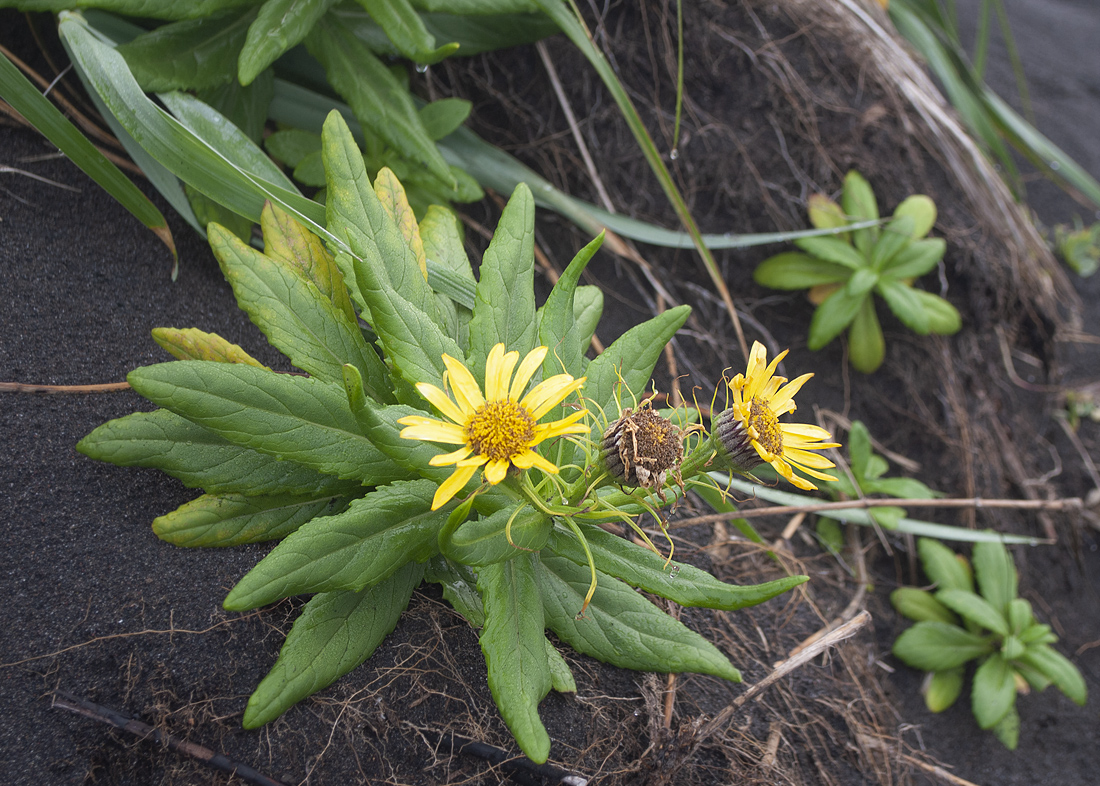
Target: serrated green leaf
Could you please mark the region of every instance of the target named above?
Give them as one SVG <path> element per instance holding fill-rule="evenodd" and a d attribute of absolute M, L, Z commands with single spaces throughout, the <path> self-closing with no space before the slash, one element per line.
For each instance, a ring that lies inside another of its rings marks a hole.
<path fill-rule="evenodd" d="M 911 216 L 897 216 L 883 228 L 878 240 L 873 247 L 871 255 L 871 267 L 876 271 L 882 271 L 900 251 L 912 243 L 913 228 L 915 223 Z"/>
<path fill-rule="evenodd" d="M 797 252 L 785 252 L 770 257 L 762 262 L 755 270 L 753 276 L 755 282 L 763 286 L 783 290 L 794 290 L 847 281 L 852 274 L 852 270 L 848 267 L 831 263 L 805 253 Z"/>
<path fill-rule="evenodd" d="M 633 406 L 632 394 L 637 395 L 645 389 L 658 359 L 669 341 L 690 315 L 690 306 L 682 305 L 667 311 L 627 331 L 588 365 L 584 396 L 596 405 L 592 410 L 594 414 L 601 412 L 612 421 L 618 417 L 621 406 Z M 598 440 L 603 427 L 598 422 L 594 426 L 594 438 Z"/>
<path fill-rule="evenodd" d="M 988 640 L 954 625 L 936 621 L 923 621 L 916 624 L 902 633 L 895 641 L 892 650 L 894 655 L 910 666 L 927 671 L 940 671 L 961 666 L 968 661 L 992 653 L 993 646 Z"/>
<path fill-rule="evenodd" d="M 534 201 L 529 188 L 521 183 L 513 193 L 504 210 L 481 264 L 470 326 L 470 344 L 467 360 L 476 377 L 481 381 L 485 360 L 494 345 L 504 343 L 507 351 L 519 351 L 521 358 L 534 348 L 537 329 L 533 285 L 534 255 Z"/>
<path fill-rule="evenodd" d="M 249 27 L 237 60 L 237 76 L 240 84 L 247 85 L 286 51 L 302 41 L 315 24 L 335 2 L 335 0 L 266 0 L 260 8 L 259 13 Z"/>
<path fill-rule="evenodd" d="M 1060 653 L 1044 643 L 1036 643 L 1028 646 L 1019 661 L 1044 675 L 1069 698 L 1079 705 L 1084 706 L 1087 700 L 1087 687 L 1081 673 L 1075 665 Z"/>
<path fill-rule="evenodd" d="M 990 729 L 1005 717 L 1015 702 L 1016 692 L 1014 676 L 1011 667 L 999 653 L 994 653 L 981 664 L 975 672 L 972 690 L 972 710 L 980 728 Z"/>
<path fill-rule="evenodd" d="M 841 204 L 846 215 L 853 221 L 877 220 L 879 216 L 878 206 L 873 190 L 865 178 L 858 171 L 850 170 L 845 176 L 842 193 Z M 856 230 L 852 233 L 854 246 L 864 257 L 868 257 L 879 235 L 877 226 L 864 229 Z"/>
<path fill-rule="evenodd" d="M 246 7 L 230 9 L 162 26 L 119 46 L 118 51 L 125 59 L 131 71 L 144 91 L 159 92 L 181 89 L 202 89 L 216 87 L 228 82 L 236 70 L 236 59 L 258 10 Z"/>
<path fill-rule="evenodd" d="M 937 211 L 934 201 L 925 194 L 912 195 L 901 202 L 895 210 L 893 215 L 895 219 L 905 216 L 913 220 L 910 236 L 914 240 L 922 238 L 934 227 L 937 216 Z"/>
<path fill-rule="evenodd" d="M 442 182 L 453 188 L 455 182 L 448 165 L 424 128 L 408 90 L 366 46 L 336 21 L 327 17 L 321 19 L 305 39 L 310 54 L 322 63 L 330 84 L 351 106 L 359 122 L 407 158 L 425 167 Z"/>
<path fill-rule="evenodd" d="M 946 248 L 946 242 L 939 238 L 917 240 L 896 254 L 890 262 L 884 267 L 884 274 L 896 280 L 904 282 L 909 279 L 915 279 L 933 270 L 943 258 Z"/>
<path fill-rule="evenodd" d="M 963 686 L 965 670 L 962 666 L 956 668 L 932 672 L 924 690 L 924 696 L 926 705 L 931 712 L 938 713 L 947 709 L 953 705 L 960 695 Z"/>
<path fill-rule="evenodd" d="M 425 580 L 440 585 L 444 597 L 461 616 L 474 628 L 481 628 L 484 624 L 484 612 L 482 599 L 476 588 L 477 574 L 467 566 L 451 562 L 438 553 L 425 564 Z"/>
<path fill-rule="evenodd" d="M 461 225 L 453 212 L 443 206 L 434 204 L 429 206 L 420 223 L 420 232 L 427 260 L 429 283 L 437 293 L 441 314 L 447 322 L 448 334 L 461 346 L 469 346 L 469 322 L 471 318 L 477 283 L 464 248 Z"/>
<path fill-rule="evenodd" d="M 854 321 L 866 297 L 852 297 L 843 289 L 839 289 L 831 295 L 815 310 L 810 324 L 808 346 L 812 350 L 819 350 L 835 338 Z"/>
<path fill-rule="evenodd" d="M 1014 705 L 1012 705 L 1006 714 L 993 728 L 994 733 L 1002 744 L 1008 749 L 1013 751 L 1017 749 L 1021 724 L 1019 715 Z"/>
<path fill-rule="evenodd" d="M 424 280 L 427 281 L 427 266 L 426 257 L 416 218 L 410 206 L 403 186 L 390 169 L 383 167 L 376 176 L 373 187 L 380 204 L 399 232 L 401 238 L 411 251 Z"/>
<path fill-rule="evenodd" d="M 478 570 L 478 588 L 484 600 L 485 624 L 479 639 L 487 665 L 489 688 L 502 716 L 523 752 L 536 763 L 544 763 L 549 755 L 550 739 L 538 715 L 538 704 L 550 690 L 552 683 L 544 635 L 544 618 L 540 587 L 536 580 L 537 555 L 524 554 L 508 561 L 482 567 Z"/>
<path fill-rule="evenodd" d="M 426 479 L 385 485 L 352 502 L 344 513 L 311 521 L 283 540 L 232 589 L 223 604 L 226 609 L 241 611 L 259 607 L 283 598 L 300 594 L 346 590 L 358 591 L 381 582 L 410 561 L 422 562 L 437 553 L 436 534 L 446 519 L 448 510 L 430 511 L 437 484 Z"/>
<path fill-rule="evenodd" d="M 239 346 L 228 341 L 220 336 L 193 328 L 171 328 L 159 327 L 152 330 L 152 336 L 156 343 L 176 358 L 182 360 L 204 360 L 218 362 L 247 364 L 260 368 L 267 368 Z"/>
<path fill-rule="evenodd" d="M 794 241 L 795 245 L 811 256 L 827 262 L 842 266 L 851 270 L 859 270 L 867 267 L 868 261 L 861 253 L 848 243 L 833 236 L 819 236 L 813 237 L 800 238 Z"/>
<path fill-rule="evenodd" d="M 423 574 L 423 566 L 410 564 L 404 566 L 387 579 L 362 591 L 336 591 L 318 594 L 308 602 L 288 635 L 276 664 L 250 697 L 242 722 L 245 728 L 256 728 L 275 719 L 300 700 L 324 688 L 365 661 L 395 627 Z"/>
<path fill-rule="evenodd" d="M 582 526 L 583 531 L 598 571 L 619 579 L 630 585 L 674 601 L 682 606 L 734 610 L 761 604 L 809 580 L 806 576 L 791 576 L 756 585 L 735 585 L 722 582 L 709 573 L 689 565 L 674 562 L 666 566 L 664 557 L 595 526 Z M 548 547 L 551 552 L 587 569 L 588 563 L 584 550 L 573 534 L 556 529 L 550 535 Z"/>
<path fill-rule="evenodd" d="M 1008 625 L 1003 611 L 989 603 L 986 599 L 972 592 L 956 589 L 941 589 L 936 594 L 937 600 L 961 616 L 979 625 L 983 628 L 994 632 L 1002 636 L 1008 635 Z"/>
<path fill-rule="evenodd" d="M 262 144 L 264 127 L 268 117 L 268 111 L 274 95 L 274 74 L 270 69 L 262 72 L 248 86 L 243 86 L 235 79 L 231 79 L 225 85 L 198 91 L 197 97 L 225 117 L 256 145 Z"/>
<path fill-rule="evenodd" d="M 366 388 L 373 397 L 384 400 L 389 393 L 381 387 L 386 381 L 384 368 L 376 353 L 366 342 L 359 327 L 306 277 L 297 267 L 267 256 L 245 244 L 222 227 L 212 224 L 208 230 L 210 244 L 226 278 L 232 287 L 239 306 L 276 347 L 298 367 L 320 380 L 341 383 L 344 363 L 354 364 L 362 374 Z"/>
<path fill-rule="evenodd" d="M 428 30 L 408 0 L 358 0 L 375 22 L 382 28 L 388 38 L 401 54 L 419 64 L 433 64 L 454 53 L 460 46 L 456 43 L 447 43 L 435 49 L 435 38 Z"/>
<path fill-rule="evenodd" d="M 162 408 L 150 413 L 139 412 L 102 424 L 78 443 L 75 449 L 89 457 L 122 466 L 136 466 L 160 469 L 190 487 L 200 487 L 211 493 L 271 494 L 276 493 L 310 494 L 334 492 L 345 485 L 345 481 L 290 461 L 278 461 L 268 455 L 234 444 L 215 433 Z"/>
<path fill-rule="evenodd" d="M 352 481 L 344 481 L 343 493 L 302 495 L 284 494 L 249 496 L 238 494 L 204 495 L 153 521 L 152 529 L 160 539 L 181 547 L 225 547 L 283 539 L 312 518 L 339 513 L 355 498 L 362 495 L 362 487 Z"/>
<path fill-rule="evenodd" d="M 865 295 L 849 331 L 849 354 L 853 367 L 864 373 L 871 373 L 878 369 L 884 358 L 884 337 L 878 320 L 873 298 Z M 811 323 L 811 335 L 814 327 Z"/>
<path fill-rule="evenodd" d="M 451 560 L 475 567 L 489 565 L 508 560 L 527 552 L 540 550 L 546 543 L 553 526 L 551 518 L 525 505 L 518 513 L 514 507 L 496 511 L 484 518 L 465 522 L 444 541 L 441 534 L 440 551 Z"/>
<path fill-rule="evenodd" d="M 902 587 L 893 591 L 890 595 L 891 602 L 896 611 L 906 617 L 917 622 L 924 621 L 938 621 L 952 625 L 958 625 L 958 619 L 954 613 L 927 591 L 909 587 Z"/>
<path fill-rule="evenodd" d="M 229 229 L 232 233 L 246 242 L 251 238 L 253 223 L 250 219 L 239 215 L 219 204 L 189 185 L 184 184 L 183 189 L 195 217 L 203 231 L 212 223 L 220 224 Z"/>
<path fill-rule="evenodd" d="M 911 291 L 919 301 L 927 317 L 930 332 L 941 335 L 951 335 L 959 331 L 961 327 L 961 315 L 948 301 L 936 295 L 915 288 Z"/>
<path fill-rule="evenodd" d="M 538 339 L 540 344 L 551 348 L 543 365 L 544 378 L 563 371 L 577 378 L 583 375 L 582 361 L 589 342 L 572 331 L 576 323 L 575 298 L 581 274 L 604 240 L 605 234 L 601 233 L 577 253 L 559 278 L 541 310 Z"/>
<path fill-rule="evenodd" d="M 248 366 L 197 361 L 178 361 L 135 369 L 127 378 L 133 388 L 146 398 L 238 444 L 280 458 L 294 461 L 327 474 L 356 479 L 373 485 L 406 478 L 410 475 L 380 452 L 361 432 L 349 408 L 343 387 L 314 379 L 274 373 Z"/>
<path fill-rule="evenodd" d="M 1008 605 L 1017 595 L 1017 574 L 1013 560 L 1005 546 L 999 543 L 984 543 L 974 545 L 972 560 L 979 592 L 1002 616 L 1007 614 Z"/>
<path fill-rule="evenodd" d="M 421 121 L 430 137 L 434 140 L 442 139 L 450 134 L 465 122 L 472 108 L 472 102 L 459 98 L 445 98 L 433 101 L 419 110 Z"/>
<path fill-rule="evenodd" d="M 935 583 L 939 589 L 954 589 L 974 592 L 974 586 L 970 572 L 958 555 L 940 542 L 929 538 L 919 538 L 918 549 L 924 571 L 931 581 Z"/>
<path fill-rule="evenodd" d="M 605 574 L 597 573 L 597 587 L 591 603 L 578 619 L 590 581 L 589 570 L 568 559 L 542 552 L 539 575 L 547 627 L 578 651 L 617 666 L 638 670 L 662 672 L 691 672 L 709 674 L 736 682 L 741 680 L 740 674 L 722 653 L 704 638 L 670 617 L 628 586 Z"/>
<path fill-rule="evenodd" d="M 919 335 L 926 335 L 930 329 L 929 320 L 922 301 L 916 293 L 916 289 L 904 283 L 884 276 L 878 283 L 876 290 L 883 298 L 893 313 L 908 327 Z"/>

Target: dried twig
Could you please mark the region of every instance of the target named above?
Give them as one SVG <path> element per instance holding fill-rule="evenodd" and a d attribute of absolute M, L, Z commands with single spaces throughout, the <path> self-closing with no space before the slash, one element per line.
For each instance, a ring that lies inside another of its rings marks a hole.
<path fill-rule="evenodd" d="M 0 382 L 0 392 L 24 393 L 59 394 L 81 394 L 122 391 L 130 389 L 129 383 L 125 382 L 85 385 L 39 385 L 10 382 Z"/>
<path fill-rule="evenodd" d="M 465 754 L 481 758 L 498 767 L 515 782 L 523 785 L 540 786 L 548 779 L 553 783 L 565 786 L 587 786 L 588 779 L 551 764 L 537 764 L 526 758 L 494 746 L 479 742 L 448 732 L 440 732 L 409 724 L 431 747 L 455 754 Z"/>
<path fill-rule="evenodd" d="M 173 751 L 187 755 L 214 769 L 235 775 L 248 783 L 258 786 L 286 786 L 281 782 L 271 778 L 246 765 L 234 761 L 209 749 L 167 733 L 135 719 L 129 718 L 115 710 L 62 692 L 56 692 L 51 706 L 67 710 L 131 733 L 143 739 L 149 739 Z"/>

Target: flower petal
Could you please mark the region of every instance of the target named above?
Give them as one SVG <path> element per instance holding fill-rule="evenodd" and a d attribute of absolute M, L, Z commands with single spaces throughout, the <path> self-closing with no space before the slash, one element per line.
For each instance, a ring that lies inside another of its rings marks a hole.
<path fill-rule="evenodd" d="M 587 434 L 590 430 L 589 425 L 577 423 L 581 418 L 588 414 L 586 409 L 572 414 L 566 418 L 537 426 L 534 437 L 530 443 L 531 447 L 543 441 L 567 434 Z"/>
<path fill-rule="evenodd" d="M 506 476 L 510 461 L 503 459 L 490 460 L 485 466 L 484 473 L 484 478 L 490 483 L 495 485 L 501 482 Z"/>
<path fill-rule="evenodd" d="M 427 418 L 422 418 L 425 422 L 406 426 L 400 433 L 400 438 L 458 445 L 466 443 L 466 437 L 464 431 L 460 426 L 439 421 L 433 421 Z"/>
<path fill-rule="evenodd" d="M 794 410 L 793 399 L 794 396 L 808 380 L 814 376 L 811 372 L 800 376 L 790 382 L 771 397 L 769 404 L 773 412 L 778 416 Z"/>
<path fill-rule="evenodd" d="M 472 410 L 464 413 L 443 390 L 433 385 L 421 382 L 416 385 L 418 392 L 442 414 L 455 423 L 462 424 L 473 414 Z"/>
<path fill-rule="evenodd" d="M 453 464 L 457 464 L 467 457 L 473 450 L 467 446 L 463 447 L 450 453 L 442 454 L 437 455 L 430 459 L 429 466 L 445 466 Z"/>
<path fill-rule="evenodd" d="M 524 359 L 520 366 L 512 383 L 508 394 L 510 399 L 517 401 L 534 374 L 542 364 L 549 348 L 540 346 L 531 351 Z"/>
<path fill-rule="evenodd" d="M 476 380 L 462 362 L 448 355 L 444 354 L 442 358 L 447 369 L 455 399 L 467 417 L 486 403 Z M 457 422 L 465 422 L 465 419 Z"/>
<path fill-rule="evenodd" d="M 533 418 L 537 420 L 541 418 L 573 392 L 580 389 L 587 379 L 583 377 L 575 380 L 569 374 L 560 374 L 543 381 L 529 392 L 520 403 L 529 410 Z"/>
<path fill-rule="evenodd" d="M 533 451 L 529 450 L 512 458 L 512 463 L 520 469 L 529 469 L 534 467 L 550 474 L 559 474 L 559 468 L 554 464 L 540 455 Z"/>
<path fill-rule="evenodd" d="M 485 389 L 485 397 L 487 401 L 498 401 L 503 399 L 507 396 L 512 372 L 519 358 L 519 353 L 514 351 L 505 353 L 504 343 L 499 343 L 491 349 L 486 362 Z"/>
<path fill-rule="evenodd" d="M 458 467 L 447 480 L 440 484 L 433 498 L 432 511 L 437 510 L 448 502 L 460 490 L 467 484 L 476 471 L 476 467 Z"/>

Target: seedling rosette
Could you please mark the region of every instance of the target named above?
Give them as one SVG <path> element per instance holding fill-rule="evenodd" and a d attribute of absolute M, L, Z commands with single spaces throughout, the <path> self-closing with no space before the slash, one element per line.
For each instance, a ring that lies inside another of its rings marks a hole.
<path fill-rule="evenodd" d="M 625 668 L 663 672 L 699 672 L 738 682 L 740 674 L 720 650 L 648 601 L 638 589 L 687 605 L 732 610 L 763 602 L 807 580 L 799 575 L 752 586 L 735 586 L 601 529 L 599 522 L 624 521 L 680 493 L 678 468 L 657 474 L 668 486 L 636 488 L 613 477 L 599 451 L 607 421 L 635 405 L 663 349 L 689 313 L 680 306 L 626 332 L 594 360 L 585 357 L 602 308 L 600 290 L 578 283 L 601 238 L 581 249 L 541 307 L 536 307 L 533 284 L 534 203 L 525 185 L 515 189 L 475 278 L 464 250 L 459 225 L 450 210 L 432 205 L 418 223 L 397 178 L 383 168 L 371 185 L 361 153 L 343 119 L 333 112 L 322 133 L 328 247 L 288 214 L 269 204 L 262 211 L 263 253 L 212 222 L 208 240 L 244 312 L 303 375 L 276 373 L 221 337 L 195 330 L 157 329 L 155 336 L 179 360 L 137 369 L 127 377 L 135 390 L 162 408 L 104 423 L 78 444 L 81 453 L 121 465 L 157 467 L 205 494 L 153 522 L 158 537 L 182 546 L 221 546 L 280 541 L 227 595 L 225 608 L 243 612 L 295 595 L 313 595 L 287 637 L 277 662 L 250 699 L 242 721 L 248 728 L 267 723 L 365 661 L 392 630 L 421 580 L 439 583 L 444 596 L 480 633 L 492 695 L 521 749 L 534 761 L 546 761 L 551 745 L 536 708 L 549 689 L 575 690 L 566 661 L 544 636 L 547 629 L 578 651 Z M 824 468 L 832 464 L 808 450 L 829 446 L 812 426 L 798 427 L 798 446 L 771 445 L 769 461 Z M 700 436 L 682 469 L 688 478 L 721 456 Z M 772 379 L 775 363 L 764 370 L 760 353 L 750 379 Z M 428 267 L 449 292 L 442 295 L 428 286 Z M 745 440 L 755 439 L 753 422 L 744 423 Z"/>

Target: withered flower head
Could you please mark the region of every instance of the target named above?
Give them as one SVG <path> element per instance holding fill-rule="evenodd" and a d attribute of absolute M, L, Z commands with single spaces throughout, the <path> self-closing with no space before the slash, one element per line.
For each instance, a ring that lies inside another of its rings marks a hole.
<path fill-rule="evenodd" d="M 684 432 L 675 424 L 654 412 L 647 401 L 636 411 L 628 408 L 604 433 L 601 445 L 601 457 L 611 476 L 621 485 L 661 490 L 670 476 L 680 482 L 679 471 L 683 453 Z"/>

